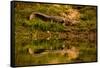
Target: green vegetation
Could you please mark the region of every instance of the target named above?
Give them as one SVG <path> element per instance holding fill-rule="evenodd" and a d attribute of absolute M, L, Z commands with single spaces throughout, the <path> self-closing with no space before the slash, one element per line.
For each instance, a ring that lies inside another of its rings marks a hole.
<path fill-rule="evenodd" d="M 69 5 L 45 4 L 35 3 L 31 3 L 15 2 L 15 9 L 14 7 L 15 13 L 15 60 L 16 66 L 31 65 L 50 64 L 68 63 L 83 62 L 92 62 L 97 60 L 96 47 L 97 43 L 96 45 L 96 8 L 95 6 L 83 6 Z M 66 18 L 63 14 L 64 13 L 69 14 L 69 18 L 71 18 L 75 20 L 75 21 L 79 21 L 79 23 L 72 25 L 68 25 L 64 26 L 63 24 L 57 22 L 49 21 L 44 21 L 38 17 L 33 19 L 34 20 L 29 20 L 29 17 L 32 12 L 40 12 L 49 15 L 65 17 Z M 31 49 L 34 53 L 33 55 L 29 53 L 29 48 L 31 48 Z M 75 47 L 74 48 L 75 52 L 74 52 L 70 54 L 71 48 Z M 72 54 L 76 56 L 77 56 L 76 58 L 72 57 Z M 72 14 L 69 13 L 73 12 L 72 13 Z M 69 51 L 67 50 L 70 49 Z"/>

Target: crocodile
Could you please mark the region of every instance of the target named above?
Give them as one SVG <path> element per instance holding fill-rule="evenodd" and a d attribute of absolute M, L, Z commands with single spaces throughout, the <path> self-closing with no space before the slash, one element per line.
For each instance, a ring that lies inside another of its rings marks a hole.
<path fill-rule="evenodd" d="M 29 20 L 31 20 L 36 17 L 39 18 L 44 21 L 52 21 L 56 22 L 61 23 L 64 25 L 71 25 L 75 22 L 73 20 L 67 19 L 63 17 L 57 16 L 53 16 L 47 15 L 43 13 L 37 12 L 31 12 L 33 13 L 29 16 Z"/>

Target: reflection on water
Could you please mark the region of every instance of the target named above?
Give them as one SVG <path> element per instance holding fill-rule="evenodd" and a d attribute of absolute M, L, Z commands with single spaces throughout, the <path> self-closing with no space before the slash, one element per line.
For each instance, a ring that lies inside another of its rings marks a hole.
<path fill-rule="evenodd" d="M 59 35 L 56 34 L 56 37 L 50 36 L 49 40 L 48 38 L 47 40 L 48 36 L 45 40 L 41 35 L 42 39 L 39 37 L 38 39 L 32 40 L 32 44 L 31 47 L 28 48 L 28 50 L 29 54 L 36 57 L 39 56 L 47 55 L 51 53 L 55 56 L 53 57 L 55 57 L 59 56 L 55 54 L 59 54 L 59 55 L 64 57 L 66 59 L 66 63 L 67 61 L 70 62 L 68 61 L 73 62 L 79 62 L 92 61 L 90 60 L 95 61 L 96 59 L 96 37 L 94 33 L 89 33 L 91 34 L 85 33 L 79 33 L 75 35 L 76 34 L 70 34 L 72 33 L 68 34 L 68 33 L 64 36 L 66 37 L 61 36 L 61 34 Z M 61 59 L 59 57 L 57 61 Z M 64 62 L 60 62 L 58 63 L 62 63 Z M 50 58 L 49 56 L 48 58 Z"/>
<path fill-rule="evenodd" d="M 44 33 L 40 34 L 36 34 L 36 36 L 34 33 L 31 37 L 31 41 L 30 38 L 30 36 L 23 36 L 23 38 L 21 43 L 18 45 L 22 45 L 20 47 L 16 46 L 16 49 L 18 49 L 18 51 L 16 51 L 16 55 L 17 59 L 16 60 L 18 59 L 19 60 L 15 62 L 20 62 L 20 59 L 22 62 L 22 59 L 19 58 L 25 58 L 25 61 L 23 60 L 23 62 L 26 62 L 26 63 L 30 65 L 47 64 L 65 63 L 80 62 L 85 62 L 96 61 L 96 36 L 95 32 L 81 32 L 73 33 L 75 32 L 70 33 L 66 32 L 62 33 L 64 32 L 59 33 L 61 32 L 57 32 L 55 33 L 51 32 L 51 35 Z M 18 36 L 20 38 L 22 38 L 22 37 Z M 20 39 L 19 41 L 21 41 Z M 50 39 L 47 39 L 48 38 Z"/>

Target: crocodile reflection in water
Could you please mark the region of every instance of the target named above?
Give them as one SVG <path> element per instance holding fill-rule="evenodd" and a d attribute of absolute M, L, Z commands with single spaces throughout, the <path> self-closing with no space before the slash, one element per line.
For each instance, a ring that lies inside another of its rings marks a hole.
<path fill-rule="evenodd" d="M 56 53 L 54 54 L 58 53 L 62 55 L 60 56 L 66 56 L 67 54 L 67 59 L 70 60 L 78 58 L 79 54 L 79 49 L 73 46 L 72 47 L 68 49 L 67 47 L 62 49 L 63 50 L 52 50 L 52 48 L 49 49 L 51 50 L 47 50 L 42 48 L 43 49 L 38 49 L 35 51 L 30 48 L 28 48 L 28 51 L 30 55 L 36 56 L 39 55 L 37 56 L 42 55 L 50 53 Z"/>

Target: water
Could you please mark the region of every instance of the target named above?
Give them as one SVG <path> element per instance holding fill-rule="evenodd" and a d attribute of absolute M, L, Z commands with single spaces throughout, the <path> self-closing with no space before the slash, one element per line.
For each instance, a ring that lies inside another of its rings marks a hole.
<path fill-rule="evenodd" d="M 22 40 L 22 42 L 20 42 L 21 40 L 19 41 L 20 43 L 18 47 L 16 44 L 16 53 L 17 51 L 16 56 L 17 54 L 16 59 L 16 63 L 20 64 L 19 62 L 20 60 L 21 64 L 24 62 L 30 65 L 47 64 L 51 64 L 64 63 L 68 63 L 85 62 L 92 62 L 98 60 L 96 59 L 97 55 L 97 51 L 96 53 L 97 48 L 96 43 L 96 33 L 94 32 L 81 32 L 83 31 L 79 32 L 75 32 L 71 31 L 73 32 L 42 32 L 36 33 L 34 32 L 30 37 L 30 34 L 26 36 L 21 37 Z M 20 39 L 20 36 L 18 36 L 19 37 Z M 23 58 L 25 59 L 20 59 Z"/>

